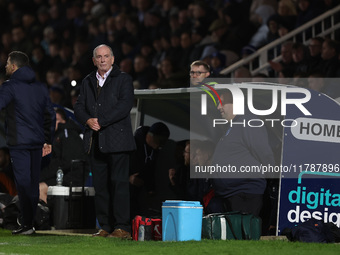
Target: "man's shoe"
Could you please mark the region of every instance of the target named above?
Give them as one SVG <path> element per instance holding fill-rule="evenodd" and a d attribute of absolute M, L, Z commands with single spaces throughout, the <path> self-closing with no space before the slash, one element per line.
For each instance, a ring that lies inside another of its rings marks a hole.
<path fill-rule="evenodd" d="M 122 229 L 116 229 L 109 235 L 107 236 L 110 237 L 124 239 L 131 240 L 132 238 L 130 233 Z"/>
<path fill-rule="evenodd" d="M 101 228 L 98 232 L 93 234 L 92 236 L 95 237 L 106 237 L 110 234 L 108 232 L 102 229 Z"/>
<path fill-rule="evenodd" d="M 12 234 L 15 235 L 31 235 L 35 233 L 35 231 L 34 227 L 22 226 L 21 226 L 17 229 L 12 231 Z"/>

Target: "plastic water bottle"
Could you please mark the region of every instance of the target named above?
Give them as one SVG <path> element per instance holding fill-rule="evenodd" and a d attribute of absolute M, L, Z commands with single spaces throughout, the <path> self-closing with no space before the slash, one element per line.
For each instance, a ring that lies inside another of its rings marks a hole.
<path fill-rule="evenodd" d="M 145 239 L 145 229 L 144 225 L 140 225 L 139 227 L 138 234 L 138 241 L 144 241 Z"/>
<path fill-rule="evenodd" d="M 56 174 L 56 180 L 57 186 L 62 186 L 63 181 L 63 177 L 64 175 L 62 170 L 61 167 L 59 167 Z"/>

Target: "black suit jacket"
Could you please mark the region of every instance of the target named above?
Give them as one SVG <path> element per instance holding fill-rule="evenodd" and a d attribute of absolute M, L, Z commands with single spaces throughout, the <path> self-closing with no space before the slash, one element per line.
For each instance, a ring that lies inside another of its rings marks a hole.
<path fill-rule="evenodd" d="M 125 73 L 121 72 L 117 65 L 113 65 L 113 69 L 107 78 L 98 96 L 97 85 L 96 70 L 85 77 L 82 83 L 79 97 L 74 107 L 76 117 L 79 122 L 85 125 L 84 140 L 85 151 L 89 152 L 91 145 L 94 131 L 86 125 L 86 121 L 90 118 L 98 118 L 101 129 L 98 133 L 99 150 L 104 153 L 121 152 L 125 152 L 135 150 L 136 146 L 134 140 L 131 124 L 130 115 L 130 111 L 133 105 L 134 99 L 134 90 L 131 76 Z"/>

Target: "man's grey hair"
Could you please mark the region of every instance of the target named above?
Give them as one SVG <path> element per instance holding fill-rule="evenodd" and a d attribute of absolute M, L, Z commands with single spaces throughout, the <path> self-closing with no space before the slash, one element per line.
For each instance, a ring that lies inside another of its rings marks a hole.
<path fill-rule="evenodd" d="M 95 59 L 96 53 L 98 48 L 105 46 L 105 47 L 109 48 L 110 52 L 111 52 L 111 56 L 114 56 L 113 51 L 111 47 L 105 44 L 100 44 L 102 45 L 98 45 L 93 51 L 93 56 Z"/>

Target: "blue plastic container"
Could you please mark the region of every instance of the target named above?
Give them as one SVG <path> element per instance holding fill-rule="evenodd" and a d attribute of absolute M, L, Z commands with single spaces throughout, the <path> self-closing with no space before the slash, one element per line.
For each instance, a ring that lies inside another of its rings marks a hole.
<path fill-rule="evenodd" d="M 196 240 L 200 242 L 201 238 L 203 208 L 200 202 L 194 201 L 188 201 L 168 200 L 163 202 L 162 209 L 162 241 L 181 241 Z"/>

